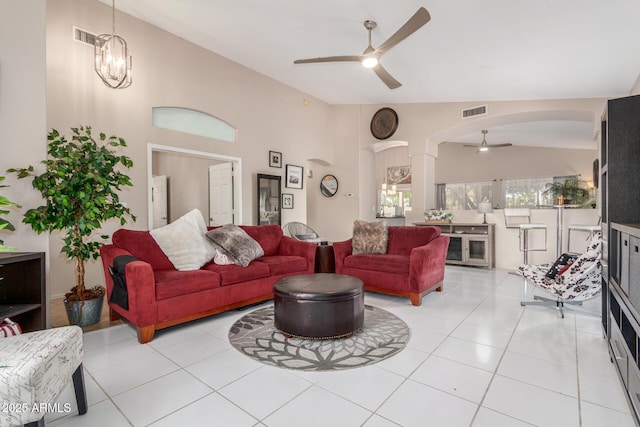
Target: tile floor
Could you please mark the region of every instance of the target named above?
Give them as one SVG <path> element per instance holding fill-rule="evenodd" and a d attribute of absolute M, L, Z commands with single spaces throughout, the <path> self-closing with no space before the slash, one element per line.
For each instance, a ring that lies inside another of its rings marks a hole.
<path fill-rule="evenodd" d="M 541 307 L 521 307 L 518 301 L 534 292 L 522 279 L 503 270 L 490 271 L 447 266 L 444 292 L 426 295 L 421 307 L 414 307 L 406 300 L 367 292 L 364 303 L 381 307 L 401 317 L 410 326 L 412 335 L 407 347 L 394 357 L 369 367 L 337 372 L 306 373 L 265 366 L 239 353 L 228 344 L 227 333 L 231 324 L 246 312 L 234 311 L 158 332 L 150 345 L 138 345 L 133 329 L 125 324 L 86 333 L 84 362 L 90 408 L 86 415 L 50 414 L 45 417 L 49 426 L 204 426 L 368 426 L 567 426 L 632 426 L 636 425 L 606 349 L 599 317 L 568 311 L 564 320 L 553 309 Z M 59 402 L 75 402 L 70 386 L 60 395 Z M 589 305 L 598 309 L 599 299 Z"/>

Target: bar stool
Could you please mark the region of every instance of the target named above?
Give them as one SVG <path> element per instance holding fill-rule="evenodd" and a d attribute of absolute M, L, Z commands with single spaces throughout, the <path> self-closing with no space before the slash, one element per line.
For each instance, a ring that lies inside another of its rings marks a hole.
<path fill-rule="evenodd" d="M 517 228 L 519 231 L 519 249 L 523 254 L 523 263 L 528 265 L 528 252 L 533 251 L 547 251 L 547 225 L 542 223 L 531 223 L 531 212 L 529 208 L 505 208 L 504 211 L 505 224 L 506 228 Z M 544 248 L 529 248 L 529 230 L 544 230 Z"/>
<path fill-rule="evenodd" d="M 58 409 L 53 405 L 62 390 L 72 379 L 79 413 L 81 415 L 87 412 L 87 403 L 82 364 L 83 356 L 83 342 L 82 329 L 75 325 L 32 332 L 0 339 L 0 400 L 9 410 L 0 411 L 0 426 L 24 425 L 29 426 L 44 426 L 44 416 L 46 412 Z"/>
<path fill-rule="evenodd" d="M 602 218 L 599 218 L 597 225 L 576 224 L 572 224 L 568 225 L 567 251 L 571 253 L 570 241 L 571 243 L 571 231 L 580 231 L 589 233 L 586 240 L 591 240 L 596 233 L 601 231 L 601 227 L 600 223 Z"/>

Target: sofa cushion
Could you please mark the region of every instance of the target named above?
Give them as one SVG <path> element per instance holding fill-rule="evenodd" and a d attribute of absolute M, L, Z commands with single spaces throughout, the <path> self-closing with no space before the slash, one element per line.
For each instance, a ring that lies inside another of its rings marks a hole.
<path fill-rule="evenodd" d="M 153 270 L 171 270 L 176 269 L 169 259 L 161 249 L 148 231 L 144 231 L 123 229 L 119 229 L 112 235 L 112 242 L 115 246 L 125 250 L 140 260 L 149 263 Z"/>
<path fill-rule="evenodd" d="M 292 273 L 306 272 L 308 267 L 306 258 L 298 256 L 282 256 L 276 255 L 274 256 L 264 256 L 258 259 L 257 262 L 264 263 L 268 265 L 270 269 L 270 273 L 272 276 Z"/>
<path fill-rule="evenodd" d="M 410 257 L 403 255 L 396 255 L 362 254 L 361 254 L 347 256 L 344 261 L 344 266 L 348 268 L 355 268 L 359 269 L 409 275 L 409 267 Z"/>
<path fill-rule="evenodd" d="M 244 267 L 234 264 L 226 265 L 218 265 L 213 262 L 206 264 L 203 269 L 217 273 L 220 275 L 220 282 L 221 286 L 226 286 L 241 282 L 268 277 L 270 276 L 270 270 L 267 264 L 255 261 Z"/>
<path fill-rule="evenodd" d="M 250 226 L 240 226 L 245 232 L 259 243 L 263 250 L 265 255 L 277 255 L 279 252 L 279 246 L 283 235 L 282 228 L 278 225 L 272 225 Z"/>
<path fill-rule="evenodd" d="M 248 266 L 250 262 L 264 255 L 264 251 L 258 242 L 251 237 L 242 229 L 238 226 L 233 224 L 228 224 L 221 227 L 206 232 L 206 237 L 211 241 L 218 252 L 224 255 L 232 262 L 243 267 Z"/>
<path fill-rule="evenodd" d="M 413 248 L 426 245 L 441 234 L 441 230 L 439 227 L 429 226 L 390 226 L 388 229 L 388 239 L 387 254 L 402 255 L 409 255 Z"/>
<path fill-rule="evenodd" d="M 212 259 L 215 254 L 215 250 L 211 244 L 205 236 L 206 230 L 206 226 L 201 213 L 198 209 L 194 209 L 172 222 L 165 226 L 151 230 L 150 234 L 170 260 L 177 270 L 184 271 L 197 270 Z"/>
<path fill-rule="evenodd" d="M 376 254 L 385 254 L 387 251 L 387 223 L 383 221 L 368 222 L 355 219 L 353 228 L 352 249 L 352 254 L 361 254 L 365 253 Z"/>
<path fill-rule="evenodd" d="M 200 291 L 208 289 L 215 288 L 220 286 L 220 276 L 212 272 L 203 270 L 183 271 L 173 270 L 168 270 L 154 271 L 154 275 L 156 284 L 156 299 L 161 300 L 187 294 L 191 294 Z"/>

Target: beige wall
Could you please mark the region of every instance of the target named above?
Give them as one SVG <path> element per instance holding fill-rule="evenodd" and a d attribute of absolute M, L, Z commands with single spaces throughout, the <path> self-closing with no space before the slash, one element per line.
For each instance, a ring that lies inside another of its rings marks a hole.
<path fill-rule="evenodd" d="M 554 176 L 575 175 L 581 175 L 581 179 L 591 183 L 593 162 L 598 156 L 597 150 L 565 149 L 533 147 L 521 147 L 517 146 L 493 149 L 485 153 L 476 153 L 476 148 L 468 148 L 456 143 L 443 143 L 438 146 L 438 157 L 436 161 L 436 183 L 456 183 L 474 181 L 485 181 L 516 178 L 538 178 Z"/>
<path fill-rule="evenodd" d="M 130 172 L 135 187 L 123 193 L 122 198 L 138 217 L 138 221 L 128 227 L 147 229 L 147 143 L 158 144 L 242 158 L 242 194 L 243 216 L 241 223 L 254 224 L 255 178 L 256 173 L 283 174 L 285 170 L 268 167 L 268 150 L 283 152 L 283 163 L 303 165 L 308 158 L 327 158 L 330 154 L 330 127 L 331 107 L 298 91 L 124 14 L 116 13 L 118 34 L 125 38 L 133 54 L 133 85 L 125 90 L 114 90 L 106 87 L 95 74 L 92 67 L 93 47 L 72 40 L 72 25 L 97 33 L 110 31 L 111 7 L 94 0 L 48 0 L 47 5 L 47 126 L 64 130 L 80 124 L 90 124 L 96 129 L 124 137 L 128 143 L 127 154 L 133 159 L 134 167 Z M 233 144 L 151 127 L 151 109 L 155 106 L 178 106 L 204 111 L 229 123 L 238 130 L 238 140 Z M 72 267 L 60 259 L 52 259 L 51 294 L 62 294 L 73 280 Z M 295 210 L 286 213 L 291 218 L 306 220 L 307 213 L 306 190 L 287 190 L 295 195 Z M 92 263 L 89 267 L 88 283 L 104 283 L 100 264 Z M 51 239 L 51 254 L 59 251 L 60 241 Z M 114 222 L 106 227 L 108 233 L 118 227 Z"/>

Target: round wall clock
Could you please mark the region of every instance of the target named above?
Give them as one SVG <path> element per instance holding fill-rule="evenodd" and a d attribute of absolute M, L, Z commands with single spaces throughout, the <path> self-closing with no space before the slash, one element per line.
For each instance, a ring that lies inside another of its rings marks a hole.
<path fill-rule="evenodd" d="M 370 127 L 372 135 L 376 138 L 382 140 L 387 139 L 393 135 L 397 129 L 398 125 L 398 115 L 393 109 L 387 107 L 379 109 L 373 116 Z"/>

